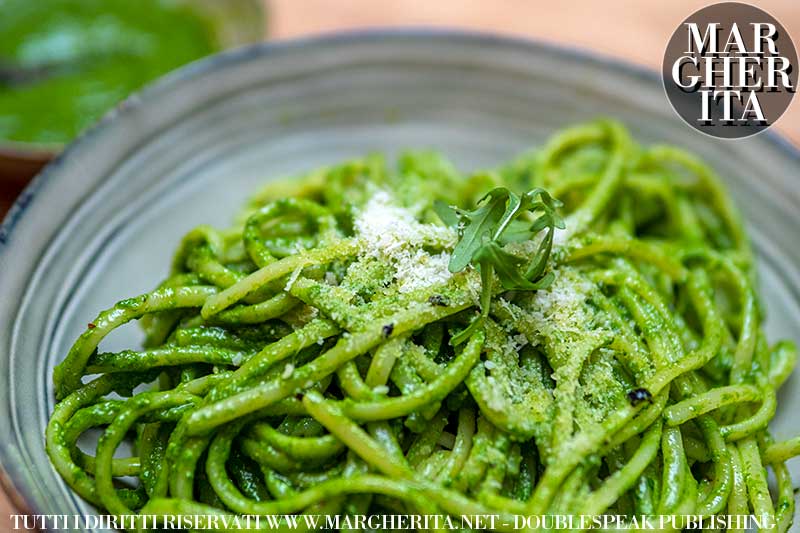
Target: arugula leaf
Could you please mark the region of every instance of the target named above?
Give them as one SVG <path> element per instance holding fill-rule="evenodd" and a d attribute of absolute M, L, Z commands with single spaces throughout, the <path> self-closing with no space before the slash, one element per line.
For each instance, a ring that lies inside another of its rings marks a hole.
<path fill-rule="evenodd" d="M 537 290 L 545 287 L 550 284 L 542 283 L 545 276 L 540 277 L 536 282 L 532 282 L 520 272 L 520 268 L 525 261 L 524 259 L 520 257 L 505 251 L 496 241 L 489 241 L 480 248 L 477 252 L 475 258 L 479 263 L 482 272 L 485 265 L 492 267 L 500 282 L 503 288 L 507 290 Z"/>
<path fill-rule="evenodd" d="M 512 193 L 505 188 L 501 187 L 494 189 L 478 201 L 479 207 L 472 211 L 455 210 L 456 214 L 460 217 L 460 222 L 465 224 L 460 234 L 460 239 L 454 248 L 448 268 L 453 273 L 464 270 L 473 259 L 475 253 L 482 243 L 484 236 L 490 236 L 494 234 L 506 210 L 506 202 Z"/>
<path fill-rule="evenodd" d="M 491 263 L 485 263 L 480 265 L 480 269 L 482 288 L 480 300 L 481 312 L 479 316 L 472 320 L 468 326 L 460 332 L 452 337 L 450 341 L 451 345 L 456 346 L 469 339 L 476 330 L 483 324 L 483 320 L 488 316 L 488 312 L 491 302 L 492 294 L 491 290 L 492 280 L 493 268 Z"/>
<path fill-rule="evenodd" d="M 447 226 L 454 227 L 459 224 L 460 218 L 454 207 L 449 205 L 446 202 L 436 199 L 433 204 L 433 210 L 445 224 Z"/>
<path fill-rule="evenodd" d="M 565 225 L 564 220 L 558 214 L 556 209 L 562 205 L 559 201 L 554 199 L 544 189 L 538 188 L 530 192 L 539 196 L 540 200 L 531 204 L 531 210 L 540 210 L 544 212 L 534 223 L 531 227 L 532 232 L 537 233 L 547 228 L 547 233 L 541 241 L 536 254 L 535 259 L 525 273 L 526 279 L 538 279 L 543 275 L 548 260 L 551 253 L 555 229 L 564 229 Z"/>
<path fill-rule="evenodd" d="M 478 207 L 472 211 L 466 211 L 438 202 L 434 204 L 434 210 L 446 225 L 458 228 L 460 238 L 453 251 L 448 267 L 451 272 L 459 272 L 471 264 L 480 271 L 482 284 L 480 301 L 481 313 L 471 324 L 451 339 L 451 344 L 456 345 L 468 339 L 488 315 L 492 297 L 492 287 L 495 274 L 504 290 L 536 290 L 548 287 L 555 277 L 552 272 L 545 273 L 547 263 L 552 251 L 555 229 L 564 229 L 565 225 L 557 210 L 562 204 L 543 189 L 536 188 L 520 196 L 503 187 L 494 188 L 478 202 Z M 534 256 L 530 262 L 503 249 L 507 243 L 531 240 L 542 231 L 546 231 L 541 240 Z M 519 218 L 527 211 L 539 215 L 533 222 Z"/>
<path fill-rule="evenodd" d="M 535 233 L 531 231 L 531 224 L 529 221 L 517 220 L 513 220 L 508 225 L 506 229 L 497 241 L 502 245 L 527 241 L 532 239 Z"/>

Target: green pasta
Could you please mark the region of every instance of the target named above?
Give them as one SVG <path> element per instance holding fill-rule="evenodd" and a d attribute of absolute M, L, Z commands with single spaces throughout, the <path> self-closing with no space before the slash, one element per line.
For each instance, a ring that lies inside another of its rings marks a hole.
<path fill-rule="evenodd" d="M 793 369 L 797 352 L 792 342 L 767 343 L 754 284 L 754 258 L 737 212 L 714 172 L 693 155 L 669 146 L 639 146 L 620 123 L 604 120 L 565 129 L 542 146 L 497 169 L 463 175 L 436 152 L 408 152 L 392 168 L 375 155 L 268 184 L 252 198 L 231 230 L 197 227 L 180 242 L 168 278 L 151 292 L 119 302 L 93 319 L 53 374 L 57 402 L 46 431 L 46 447 L 56 470 L 81 497 L 113 515 L 212 515 L 218 530 L 237 515 L 306 513 L 350 516 L 389 513 L 501 516 L 497 529 L 510 529 L 514 515 L 756 514 L 769 516 L 781 532 L 788 530 L 794 514 L 792 484 L 784 461 L 800 453 L 799 439 L 774 443 L 767 427 L 776 410 L 776 392 Z M 112 353 L 98 349 L 109 332 L 135 319 L 145 331 L 143 347 Z M 94 456 L 76 445 L 83 432 L 101 427 Z M 132 446 L 130 458 L 114 455 L 125 440 Z M 766 468 L 773 470 L 777 489 L 769 493 Z"/>

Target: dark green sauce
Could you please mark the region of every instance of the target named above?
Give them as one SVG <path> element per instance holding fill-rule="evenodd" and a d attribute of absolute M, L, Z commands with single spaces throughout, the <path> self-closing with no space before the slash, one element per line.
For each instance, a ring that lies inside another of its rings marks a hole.
<path fill-rule="evenodd" d="M 0 0 L 0 139 L 41 143 L 63 143 L 69 141 L 126 96 L 149 81 L 184 64 L 214 52 L 218 47 L 211 22 L 186 5 L 164 0 Z"/>

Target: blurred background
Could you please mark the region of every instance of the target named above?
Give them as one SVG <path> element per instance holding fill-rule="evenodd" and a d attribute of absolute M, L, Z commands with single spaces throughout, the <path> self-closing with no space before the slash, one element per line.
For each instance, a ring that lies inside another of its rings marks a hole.
<path fill-rule="evenodd" d="M 688 15 L 711 2 L 700 0 L 623 0 L 552 2 L 529 0 L 395 0 L 379 2 L 372 0 L 145 0 L 0 0 L 0 219 L 32 175 L 55 153 L 129 91 L 181 64 L 224 48 L 255 41 L 283 39 L 333 31 L 377 27 L 424 26 L 473 29 L 536 39 L 616 57 L 656 70 L 660 67 L 664 48 L 672 32 Z M 749 0 L 777 18 L 800 45 L 800 11 L 796 0 Z M 773 128 L 800 147 L 800 104 L 796 100 Z M 0 493 L 0 531 L 11 531 L 12 496 Z M 59 9 L 76 16 L 67 24 L 59 20 Z"/>

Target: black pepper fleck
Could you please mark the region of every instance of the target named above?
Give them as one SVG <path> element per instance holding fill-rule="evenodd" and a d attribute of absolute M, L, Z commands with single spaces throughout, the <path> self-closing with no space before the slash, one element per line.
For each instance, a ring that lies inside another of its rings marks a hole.
<path fill-rule="evenodd" d="M 429 303 L 434 306 L 438 306 L 447 307 L 449 304 L 449 299 L 444 296 L 436 294 L 438 295 L 433 295 L 428 298 Z"/>
<path fill-rule="evenodd" d="M 632 406 L 636 406 L 642 402 L 645 401 L 652 403 L 652 394 L 647 389 L 643 388 L 639 388 L 628 392 L 627 396 Z"/>
<path fill-rule="evenodd" d="M 382 327 L 382 335 L 383 333 L 384 338 L 388 338 L 392 333 L 394 329 L 394 324 L 389 323 L 391 324 L 387 324 Z"/>

